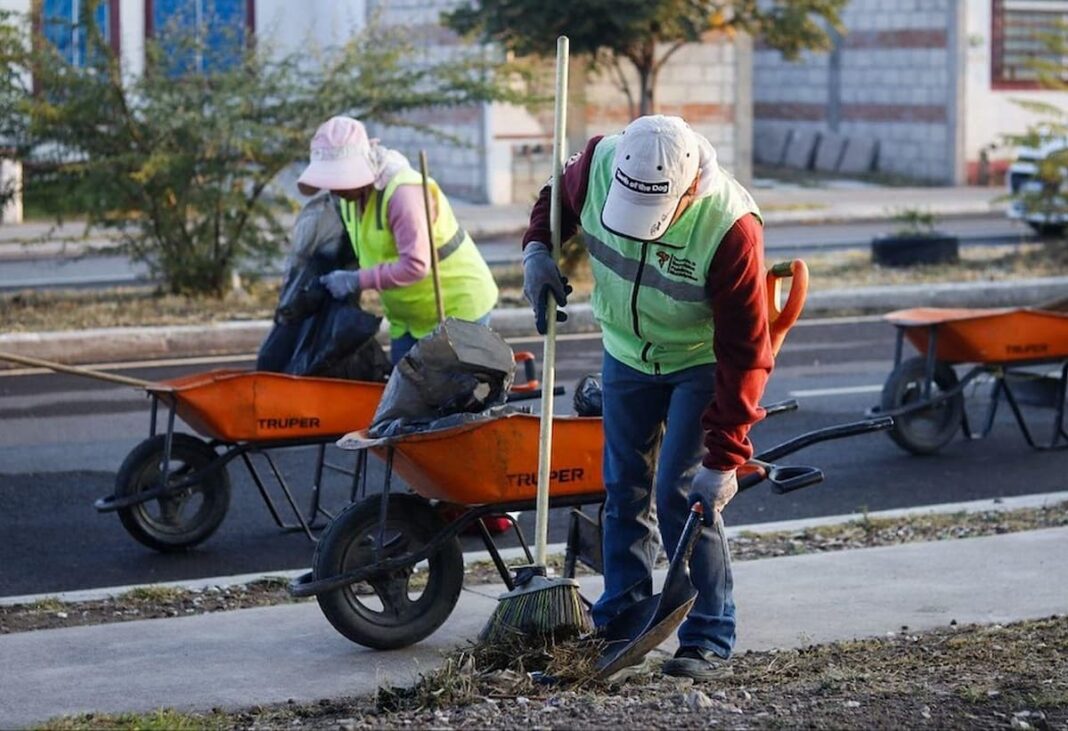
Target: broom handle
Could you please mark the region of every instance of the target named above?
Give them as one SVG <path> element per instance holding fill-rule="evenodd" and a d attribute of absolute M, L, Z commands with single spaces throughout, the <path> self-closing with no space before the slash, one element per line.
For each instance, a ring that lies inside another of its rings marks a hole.
<path fill-rule="evenodd" d="M 545 566 L 546 562 L 551 466 L 551 459 L 555 380 L 556 340 L 556 302 L 550 294 L 547 298 L 547 330 L 544 343 L 542 391 L 543 395 L 539 439 L 539 458 L 536 509 L 536 526 L 535 565 Z M 553 152 L 553 171 L 551 189 L 551 202 L 550 223 L 552 252 L 555 257 L 559 253 L 561 244 L 561 190 L 563 165 L 566 157 L 566 141 L 565 136 L 568 75 L 569 41 L 568 36 L 559 36 L 557 43 L 557 52 Z"/>
<path fill-rule="evenodd" d="M 0 359 L 29 366 L 43 368 L 58 372 L 66 373 L 124 385 L 153 390 L 162 390 L 167 388 L 161 384 L 67 364 L 5 352 L 0 352 Z"/>
<path fill-rule="evenodd" d="M 422 188 L 430 249 L 430 259 L 436 305 L 439 324 L 444 323 L 445 319 L 444 303 L 443 298 L 440 277 L 438 252 L 433 238 L 433 222 L 430 199 L 430 194 L 428 180 L 428 172 L 427 155 L 425 150 L 421 150 L 419 155 L 422 178 Z"/>

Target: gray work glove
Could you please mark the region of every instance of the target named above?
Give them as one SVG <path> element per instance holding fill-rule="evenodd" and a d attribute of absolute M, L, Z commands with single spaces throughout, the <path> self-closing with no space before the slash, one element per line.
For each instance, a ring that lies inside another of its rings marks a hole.
<path fill-rule="evenodd" d="M 360 291 L 359 278 L 359 270 L 336 270 L 320 277 L 320 281 L 335 299 L 344 299 L 352 295 L 358 295 Z"/>
<path fill-rule="evenodd" d="M 524 276 L 524 295 L 534 309 L 537 331 L 544 335 L 547 330 L 547 320 L 548 298 L 550 294 L 554 297 L 558 308 L 566 306 L 567 296 L 573 289 L 562 275 L 548 247 L 540 242 L 532 241 L 525 247 L 523 256 Z M 557 322 L 567 321 L 567 313 L 557 308 L 556 317 Z"/>
<path fill-rule="evenodd" d="M 702 466 L 693 479 L 690 494 L 688 500 L 690 505 L 700 503 L 703 510 L 703 522 L 707 525 L 712 525 L 715 520 L 715 514 L 720 512 L 738 492 L 738 485 L 735 470 L 725 471 L 718 471 Z"/>

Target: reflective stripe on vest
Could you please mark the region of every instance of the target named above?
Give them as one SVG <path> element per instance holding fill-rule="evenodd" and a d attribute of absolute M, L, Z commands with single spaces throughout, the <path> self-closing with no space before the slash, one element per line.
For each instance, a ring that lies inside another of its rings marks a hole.
<path fill-rule="evenodd" d="M 594 313 L 602 327 L 604 347 L 614 358 L 637 370 L 650 374 L 669 373 L 714 361 L 712 314 L 707 286 L 708 271 L 722 238 L 741 216 L 760 213 L 748 193 L 725 170 L 717 170 L 710 194 L 696 201 L 657 241 L 641 242 L 612 233 L 602 224 L 601 213 L 612 181 L 614 153 L 619 136 L 609 136 L 597 144 L 591 166 L 587 197 L 581 213 L 581 223 L 595 279 L 592 301 Z"/>
<path fill-rule="evenodd" d="M 437 216 L 432 228 L 433 240 L 438 252 L 442 294 L 447 316 L 473 321 L 487 314 L 497 302 L 498 290 L 489 269 L 471 238 L 459 225 L 447 199 L 431 178 L 428 183 L 436 202 Z M 422 185 L 422 176 L 409 168 L 397 174 L 382 191 L 373 190 L 363 211 L 358 211 L 355 202 L 341 200 L 341 214 L 361 267 L 366 268 L 400 259 L 397 248 L 385 214 L 393 194 L 400 185 Z M 428 276 L 410 285 L 380 291 L 380 297 L 390 325 L 391 337 L 397 338 L 407 333 L 421 339 L 438 325 L 432 276 Z"/>

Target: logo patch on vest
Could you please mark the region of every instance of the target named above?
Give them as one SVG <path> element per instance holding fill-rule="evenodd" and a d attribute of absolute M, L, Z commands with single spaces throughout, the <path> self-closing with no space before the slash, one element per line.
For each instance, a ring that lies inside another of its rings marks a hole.
<path fill-rule="evenodd" d="M 696 275 L 696 262 L 691 260 L 679 257 L 672 253 L 665 251 L 657 251 L 656 256 L 660 268 L 668 274 L 684 278 L 693 281 L 699 281 Z"/>
<path fill-rule="evenodd" d="M 652 183 L 642 181 L 632 178 L 624 173 L 621 169 L 617 168 L 615 172 L 615 180 L 632 191 L 643 194 L 662 195 L 668 194 L 670 190 L 670 185 L 669 181 L 656 182 Z"/>

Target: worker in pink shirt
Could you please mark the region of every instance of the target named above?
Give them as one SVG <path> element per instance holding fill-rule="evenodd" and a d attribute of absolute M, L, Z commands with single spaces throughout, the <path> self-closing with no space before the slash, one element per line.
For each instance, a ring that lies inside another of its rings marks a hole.
<path fill-rule="evenodd" d="M 325 189 L 336 198 L 338 211 L 357 260 L 358 269 L 338 269 L 320 278 L 335 299 L 348 298 L 367 290 L 378 290 L 390 328 L 392 361 L 395 365 L 417 340 L 431 333 L 438 324 L 433 280 L 430 274 L 430 244 L 422 188 L 422 177 L 401 154 L 368 137 L 364 125 L 352 117 L 335 116 L 319 127 L 310 144 L 310 163 L 298 180 L 298 187 L 306 196 Z M 433 179 L 429 179 L 433 241 L 438 253 L 440 278 L 446 316 L 487 324 L 499 292 L 489 269 L 470 236 L 461 228 L 444 193 Z"/>

